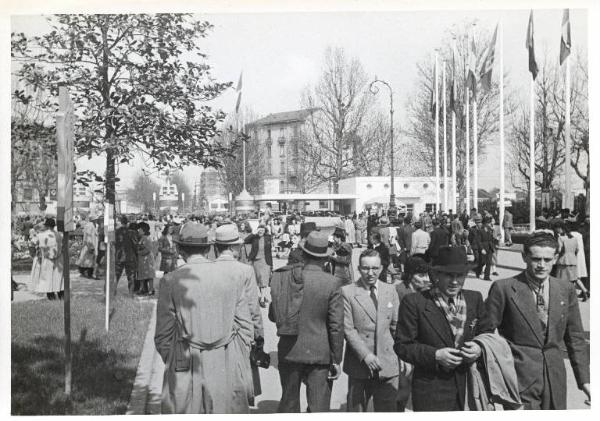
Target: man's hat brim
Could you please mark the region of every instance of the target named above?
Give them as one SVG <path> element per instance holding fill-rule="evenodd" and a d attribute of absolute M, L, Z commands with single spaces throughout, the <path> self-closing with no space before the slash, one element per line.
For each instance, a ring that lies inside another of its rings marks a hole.
<path fill-rule="evenodd" d="M 320 253 L 307 249 L 305 246 L 305 244 L 299 244 L 298 246 L 304 251 L 309 254 L 316 257 L 327 257 L 330 255 L 330 251 L 328 250 L 327 249 L 324 253 Z"/>
<path fill-rule="evenodd" d="M 468 264 L 463 264 L 441 265 L 435 265 L 431 267 L 434 270 L 439 272 L 454 273 L 467 273 L 478 265 L 472 264 L 466 263 Z"/>
<path fill-rule="evenodd" d="M 221 240 L 215 239 L 214 243 L 216 244 L 227 245 L 231 245 L 242 244 L 243 242 L 244 241 L 240 238 L 233 240 Z"/>
<path fill-rule="evenodd" d="M 193 239 L 187 240 L 175 239 L 172 241 L 179 245 L 186 246 L 202 246 L 209 245 L 213 244 L 209 241 L 208 237 L 204 238 Z"/>

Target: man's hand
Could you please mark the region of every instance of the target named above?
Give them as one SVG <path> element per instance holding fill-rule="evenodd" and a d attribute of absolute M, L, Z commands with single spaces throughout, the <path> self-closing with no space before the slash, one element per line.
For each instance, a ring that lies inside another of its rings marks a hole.
<path fill-rule="evenodd" d="M 259 293 L 259 304 L 262 308 L 266 308 L 269 302 L 266 291 L 266 287 L 261 287 Z"/>
<path fill-rule="evenodd" d="M 330 367 L 329 371 L 328 380 L 336 380 L 340 377 L 341 373 L 341 372 L 339 364 L 331 364 Z"/>
<path fill-rule="evenodd" d="M 371 353 L 364 358 L 364 362 L 371 371 L 372 373 L 380 371 L 382 368 L 381 364 L 378 358 L 375 354 Z"/>
<path fill-rule="evenodd" d="M 466 362 L 470 363 L 478 359 L 481 355 L 482 351 L 480 347 L 477 343 L 471 341 L 469 342 L 465 342 L 463 346 L 460 351 L 462 356 Z"/>
<path fill-rule="evenodd" d="M 448 369 L 452 369 L 456 367 L 461 364 L 463 359 L 459 350 L 454 348 L 447 347 L 436 350 L 435 357 L 437 362 L 443 367 Z"/>
<path fill-rule="evenodd" d="M 587 384 L 583 384 L 582 388 L 587 397 L 588 398 L 586 404 L 587 402 L 590 406 L 591 404 L 591 396 L 590 387 L 589 383 L 585 383 Z"/>
<path fill-rule="evenodd" d="M 482 249 L 481 252 L 482 255 L 486 255 L 487 254 L 486 250 Z"/>

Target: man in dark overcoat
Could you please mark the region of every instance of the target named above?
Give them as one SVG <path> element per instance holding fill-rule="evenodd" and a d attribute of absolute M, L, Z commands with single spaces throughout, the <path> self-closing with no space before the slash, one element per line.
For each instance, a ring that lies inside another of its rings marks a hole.
<path fill-rule="evenodd" d="M 414 411 L 456 411 L 464 409 L 468 365 L 480 357 L 481 349 L 472 339 L 479 334 L 492 331 L 481 324 L 485 310 L 481 292 L 462 289 L 469 267 L 465 249 L 461 247 L 442 247 L 439 252 L 438 259 L 432 263 L 433 289 L 406 295 L 401 302 L 394 348 L 400 359 L 413 365 L 414 371 L 412 382 L 412 402 Z"/>

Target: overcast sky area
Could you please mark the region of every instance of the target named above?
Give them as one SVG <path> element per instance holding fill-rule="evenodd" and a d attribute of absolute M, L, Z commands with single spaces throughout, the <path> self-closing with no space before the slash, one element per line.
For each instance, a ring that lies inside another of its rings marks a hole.
<path fill-rule="evenodd" d="M 403 126 L 408 98 L 414 95 L 417 77 L 417 64 L 433 55 L 434 50 L 448 41 L 447 33 L 454 26 L 460 26 L 472 20 L 477 20 L 477 28 L 491 32 L 500 20 L 504 25 L 504 67 L 509 76 L 505 80 L 505 92 L 513 91 L 527 107 L 530 77 L 525 40 L 529 9 L 516 10 L 445 10 L 373 12 L 261 13 L 198 14 L 198 18 L 207 20 L 215 26 L 212 33 L 201 42 L 201 49 L 207 53 L 213 76 L 220 81 L 233 81 L 235 85 L 243 69 L 243 93 L 242 106 L 250 108 L 260 116 L 300 108 L 300 94 L 304 87 L 317 82 L 325 49 L 329 46 L 343 47 L 348 56 L 359 58 L 371 80 L 376 75 L 390 84 L 394 90 L 395 112 Z M 538 9 L 534 11 L 536 54 L 539 63 L 545 54 L 558 65 L 562 9 Z M 587 55 L 588 41 L 588 12 L 583 9 L 570 9 L 572 48 Z M 487 152 L 488 159 L 480 158 L 480 187 L 487 189 L 499 186 L 499 162 L 496 149 L 493 145 Z M 31 34 L 39 34 L 47 31 L 48 27 L 42 16 L 16 16 L 11 19 L 11 30 Z M 232 88 L 211 104 L 230 113 L 235 108 L 236 94 Z M 128 187 L 131 176 L 139 169 L 120 167 L 121 188 Z M 184 174 L 190 178 L 190 186 L 201 171 L 189 168 Z M 382 110 L 387 111 L 387 93 L 380 96 Z M 497 80 L 499 67 L 497 50 L 493 78 Z M 506 137 L 509 133 L 511 121 L 505 118 Z M 94 162 L 91 167 L 102 168 L 101 164 Z M 81 168 L 90 166 L 80 161 Z M 507 176 L 507 190 L 511 186 Z M 571 179 L 580 181 L 574 174 Z"/>

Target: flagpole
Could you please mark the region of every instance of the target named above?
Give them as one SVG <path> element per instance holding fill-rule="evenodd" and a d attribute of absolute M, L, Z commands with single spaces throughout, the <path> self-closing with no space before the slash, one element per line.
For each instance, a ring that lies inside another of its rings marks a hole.
<path fill-rule="evenodd" d="M 534 108 L 535 80 L 532 75 L 530 83 L 530 126 L 529 130 L 530 138 L 530 181 L 529 185 L 530 195 L 530 230 L 535 232 L 535 154 L 534 131 L 534 121 L 535 115 Z"/>
<path fill-rule="evenodd" d="M 434 83 L 435 87 L 435 166 L 436 188 L 436 203 L 435 210 L 436 214 L 439 210 L 440 202 L 440 179 L 439 168 L 440 164 L 439 159 L 440 159 L 439 154 L 439 101 L 438 78 L 438 74 L 439 70 L 438 65 L 438 53 L 436 50 L 435 57 L 435 79 Z"/>
<path fill-rule="evenodd" d="M 443 168 L 444 201 L 444 211 L 447 212 L 448 210 L 448 188 L 447 167 L 448 163 L 447 144 L 447 128 L 446 105 L 446 65 L 445 60 L 442 64 L 442 84 L 443 106 L 443 153 L 444 157 Z"/>
<path fill-rule="evenodd" d="M 500 66 L 499 75 L 499 90 L 500 102 L 499 107 L 500 151 L 500 197 L 499 212 L 500 236 L 501 236 L 500 241 L 503 245 L 505 240 L 504 235 L 503 224 L 505 209 L 504 203 L 505 197 L 505 178 L 504 135 L 504 120 L 503 111 L 504 113 L 503 98 L 504 95 L 503 90 L 503 29 L 502 20 L 499 21 L 499 62 Z"/>
<path fill-rule="evenodd" d="M 470 205 L 470 153 L 469 142 L 470 136 L 469 99 L 469 90 L 467 86 L 466 91 L 466 130 L 465 137 L 466 161 L 465 165 L 466 177 L 466 201 L 465 205 L 468 214 L 471 208 Z"/>
<path fill-rule="evenodd" d="M 473 103 L 473 162 L 473 207 L 478 210 L 478 152 L 477 141 L 478 131 L 477 108 L 477 100 L 474 94 Z"/>
<path fill-rule="evenodd" d="M 457 192 L 456 179 L 457 181 L 456 164 L 456 104 L 455 85 L 456 81 L 454 80 L 456 71 L 455 66 L 455 62 L 454 58 L 453 59 L 453 72 L 452 70 L 453 80 L 452 84 L 453 90 L 453 98 L 452 121 L 452 188 L 452 199 L 451 201 L 455 214 L 458 214 Z M 454 37 L 453 42 L 453 57 L 454 57 L 456 56 L 456 41 Z"/>
<path fill-rule="evenodd" d="M 565 128 L 565 191 L 563 208 L 567 208 L 573 211 L 573 202 L 571 192 L 571 119 L 570 112 L 571 114 L 570 93 L 570 54 L 566 57 L 565 64 L 566 65 L 565 72 L 565 97 L 566 105 Z"/>

